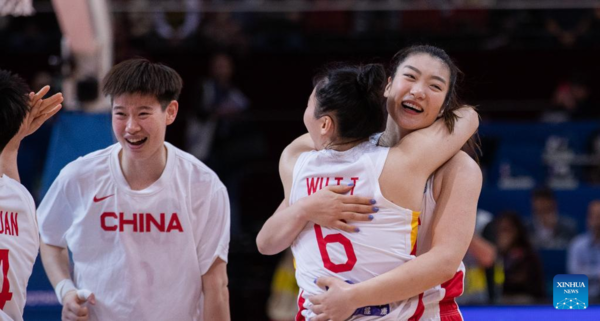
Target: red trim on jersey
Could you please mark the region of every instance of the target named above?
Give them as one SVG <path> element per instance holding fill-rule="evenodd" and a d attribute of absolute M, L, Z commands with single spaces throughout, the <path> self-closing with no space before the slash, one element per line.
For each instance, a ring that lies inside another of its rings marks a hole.
<path fill-rule="evenodd" d="M 298 307 L 298 311 L 295 318 L 295 321 L 305 321 L 305 319 L 303 315 L 300 313 L 304 310 L 304 306 L 305 300 L 303 296 L 303 291 L 301 291 L 297 301 Z"/>
<path fill-rule="evenodd" d="M 417 255 L 417 248 L 418 242 L 418 238 L 415 238 L 414 246 L 413 247 L 411 251 L 410 255 Z M 418 226 L 421 226 L 421 220 L 419 215 L 418 220 Z"/>
<path fill-rule="evenodd" d="M 417 307 L 413 316 L 408 319 L 408 321 L 418 321 L 422 317 L 425 310 L 422 298 L 423 298 L 423 293 L 419 294 Z"/>
<path fill-rule="evenodd" d="M 463 320 L 463 319 L 459 311 L 457 303 L 455 302 L 455 298 L 459 296 L 463 293 L 464 288 L 463 279 L 463 271 L 458 271 L 454 276 L 454 277 L 441 285 L 446 291 L 443 299 L 439 302 L 440 314 L 441 320 L 446 321 L 454 321 Z"/>

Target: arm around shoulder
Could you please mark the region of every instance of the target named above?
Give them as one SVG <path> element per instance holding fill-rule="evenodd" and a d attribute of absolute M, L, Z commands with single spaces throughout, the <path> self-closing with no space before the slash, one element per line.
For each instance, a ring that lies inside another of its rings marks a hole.
<path fill-rule="evenodd" d="M 479 116 L 472 106 L 464 106 L 454 112 L 457 117 L 451 132 L 442 118 L 438 119 L 431 126 L 413 132 L 409 134 L 401 140 L 398 146 L 409 159 L 412 164 L 418 164 L 414 167 L 423 170 L 424 174 L 429 175 L 455 155 L 476 131 L 479 125 Z"/>

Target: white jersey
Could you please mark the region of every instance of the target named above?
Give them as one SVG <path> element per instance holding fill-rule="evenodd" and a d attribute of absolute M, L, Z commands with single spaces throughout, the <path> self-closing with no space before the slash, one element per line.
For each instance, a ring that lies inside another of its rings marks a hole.
<path fill-rule="evenodd" d="M 215 173 L 195 158 L 166 142 L 167 152 L 166 166 L 160 178 L 144 190 L 131 190 L 123 175 L 118 158 L 121 146 L 116 144 L 78 159 L 66 166 L 51 186 L 38 210 L 41 238 L 46 243 L 71 249 L 74 266 L 74 280 L 77 287 L 90 290 L 96 295 L 96 306 L 90 305 L 90 320 L 202 320 L 203 303 L 202 278 L 217 258 L 227 261 L 230 217 L 227 192 Z"/>
<path fill-rule="evenodd" d="M 26 289 L 39 249 L 39 242 L 38 227 L 35 215 L 35 204 L 29 192 L 18 182 L 4 175 L 0 179 L 0 311 L 0 320 L 23 320 L 22 316 L 26 299 Z"/>
<path fill-rule="evenodd" d="M 464 283 L 465 267 L 462 262 L 453 278 L 439 285 L 425 291 L 419 304 L 424 310 L 423 315 L 420 320 L 425 321 L 458 321 L 463 319 L 457 304 L 454 299 L 462 295 L 464 288 Z M 420 217 L 419 233 L 417 239 L 417 255 L 420 255 L 430 250 L 432 245 L 432 223 L 434 219 L 434 210 L 436 206 L 436 202 L 433 195 L 433 187 L 434 177 L 433 174 L 427 182 L 423 200 L 422 211 Z"/>
<path fill-rule="evenodd" d="M 312 151 L 301 154 L 295 165 L 290 196 L 290 205 L 327 186 L 353 183 L 354 187 L 350 194 L 373 196 L 376 201 L 376 206 L 380 208 L 373 221 L 354 224 L 361 229 L 359 233 L 349 233 L 334 229 L 329 229 L 309 222 L 292 244 L 292 250 L 297 264 L 296 277 L 300 289 L 299 302 L 300 311 L 296 320 L 303 320 L 303 316 L 314 316 L 309 310 L 302 310 L 308 296 L 324 292 L 313 282 L 316 278 L 324 276 L 334 276 L 351 283 L 359 283 L 391 270 L 413 258 L 412 252 L 415 244 L 419 213 L 399 207 L 383 197 L 378 181 L 390 148 L 378 147 L 371 142 L 365 142 L 347 151 L 341 152 L 330 150 Z M 350 320 L 405 320 L 413 316 L 416 310 L 418 299 L 413 298 L 401 302 L 359 309 Z"/>

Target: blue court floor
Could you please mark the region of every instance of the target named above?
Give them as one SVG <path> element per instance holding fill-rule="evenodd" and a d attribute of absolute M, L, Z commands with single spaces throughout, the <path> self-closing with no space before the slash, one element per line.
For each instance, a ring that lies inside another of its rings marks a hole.
<path fill-rule="evenodd" d="M 461 310 L 466 321 L 521 321 L 535 321 L 539 320 L 544 321 L 600 321 L 600 306 L 591 306 L 585 310 L 557 310 L 550 306 L 462 306 Z M 60 320 L 60 311 L 56 308 L 40 308 L 32 309 L 30 308 L 25 311 L 24 319 L 27 321 L 55 321 Z M 262 320 L 243 320 L 246 321 L 264 321 Z"/>

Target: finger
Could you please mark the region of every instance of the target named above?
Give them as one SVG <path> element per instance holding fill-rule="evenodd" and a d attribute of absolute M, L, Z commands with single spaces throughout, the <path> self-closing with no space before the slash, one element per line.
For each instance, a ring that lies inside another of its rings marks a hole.
<path fill-rule="evenodd" d="M 81 307 L 77 313 L 77 316 L 80 317 L 87 317 L 88 313 L 88 308 L 86 307 Z"/>
<path fill-rule="evenodd" d="M 323 294 L 318 294 L 320 295 L 314 295 L 307 298 L 311 305 L 317 305 L 322 303 L 322 300 Z"/>
<path fill-rule="evenodd" d="M 322 314 L 320 315 L 319 315 L 310 319 L 312 321 L 327 321 L 329 320 L 329 316 L 328 318 L 327 314 Z"/>
<path fill-rule="evenodd" d="M 353 213 L 349 212 L 345 212 L 343 213 L 342 214 L 343 220 L 347 222 L 350 221 L 370 221 L 374 219 L 374 218 L 373 214 Z"/>
<path fill-rule="evenodd" d="M 31 120 L 31 124 L 29 127 L 29 132 L 30 134 L 34 132 L 46 121 L 57 113 L 62 107 L 62 105 L 58 105 L 52 110 L 37 116 L 32 122 Z"/>
<path fill-rule="evenodd" d="M 89 296 L 88 301 L 89 303 L 93 305 L 97 304 L 96 303 L 95 294 L 93 293 Z"/>
<path fill-rule="evenodd" d="M 352 212 L 365 214 L 374 213 L 379 211 L 379 207 L 372 205 L 365 205 L 349 204 L 346 204 L 342 205 L 342 211 L 347 212 Z"/>
<path fill-rule="evenodd" d="M 360 231 L 358 227 L 354 226 L 351 225 L 341 221 L 338 221 L 333 224 L 333 228 L 350 233 L 355 233 Z"/>
<path fill-rule="evenodd" d="M 324 311 L 324 310 L 323 306 L 319 304 L 320 305 L 315 305 L 313 304 L 310 308 L 310 309 L 314 314 L 319 315 L 323 313 Z"/>
<path fill-rule="evenodd" d="M 36 103 L 43 98 L 44 95 L 46 95 L 50 88 L 49 86 L 44 86 L 39 92 L 30 97 L 31 103 L 32 105 Z"/>
<path fill-rule="evenodd" d="M 50 88 L 50 87 L 48 84 L 39 90 L 35 95 L 35 97 L 39 97 L 40 98 L 47 94 L 49 92 Z"/>
<path fill-rule="evenodd" d="M 336 279 L 332 277 L 318 277 L 317 280 L 316 284 L 320 287 L 324 289 L 325 289 L 332 285 L 333 283 Z M 311 301 L 314 305 L 314 303 L 311 299 Z"/>
<path fill-rule="evenodd" d="M 328 186 L 327 188 L 328 190 L 338 194 L 344 194 L 350 191 L 353 187 L 354 186 L 342 185 L 337 185 L 333 186 Z"/>
<path fill-rule="evenodd" d="M 46 99 L 43 99 L 42 110 L 45 110 L 49 108 L 52 108 L 58 104 L 62 103 L 64 99 L 64 98 L 62 95 L 62 93 L 58 93 Z"/>
<path fill-rule="evenodd" d="M 63 320 L 78 320 L 79 317 L 73 311 L 69 310 L 63 310 Z"/>
<path fill-rule="evenodd" d="M 345 195 L 340 199 L 346 204 L 370 205 L 372 205 L 376 203 L 375 199 L 361 196 L 351 195 Z"/>

